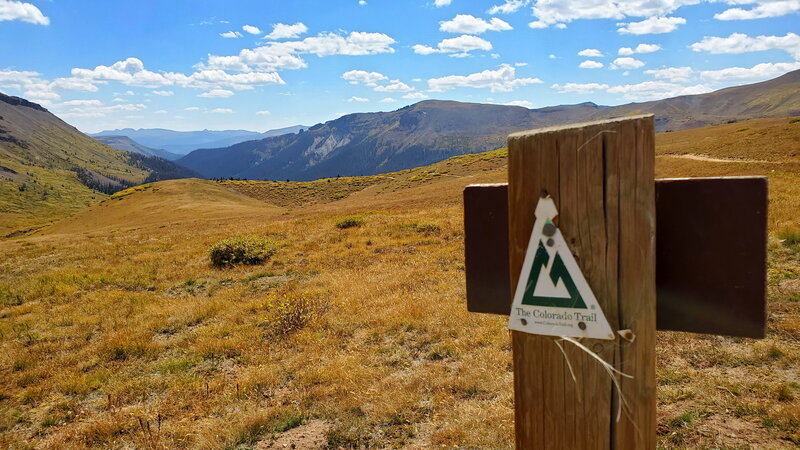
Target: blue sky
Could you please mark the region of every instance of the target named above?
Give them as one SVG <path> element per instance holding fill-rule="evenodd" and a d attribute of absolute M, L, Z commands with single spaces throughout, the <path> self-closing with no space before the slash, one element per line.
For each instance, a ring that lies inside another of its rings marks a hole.
<path fill-rule="evenodd" d="M 260 131 L 298 124 L 311 125 L 354 112 L 390 111 L 427 98 L 540 107 L 589 101 L 609 105 L 706 92 L 724 87 L 770 79 L 800 67 L 800 0 L 486 0 L 323 0 L 245 1 L 197 0 L 147 1 L 47 0 L 30 1 L 0 0 L 0 91 L 37 101 L 86 133 L 115 128 L 244 129 Z"/>

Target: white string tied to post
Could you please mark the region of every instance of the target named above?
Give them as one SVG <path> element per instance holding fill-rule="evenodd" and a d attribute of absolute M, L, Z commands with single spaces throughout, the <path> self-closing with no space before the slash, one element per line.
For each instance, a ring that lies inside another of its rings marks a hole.
<path fill-rule="evenodd" d="M 577 380 L 568 357 L 560 342 L 563 340 L 571 343 L 597 361 L 609 375 L 616 390 L 619 400 L 616 421 L 619 422 L 624 404 L 627 409 L 627 403 L 622 393 L 619 380 L 615 374 L 629 379 L 634 379 L 633 376 L 623 373 L 607 362 L 594 352 L 574 338 L 566 336 L 560 336 L 558 340 L 552 341 L 557 345 L 564 357 L 572 378 L 576 384 Z"/>

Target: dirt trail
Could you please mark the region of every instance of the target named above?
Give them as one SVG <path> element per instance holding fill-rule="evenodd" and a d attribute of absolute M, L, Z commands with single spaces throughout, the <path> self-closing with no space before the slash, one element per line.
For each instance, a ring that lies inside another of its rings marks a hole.
<path fill-rule="evenodd" d="M 691 154 L 662 154 L 657 156 L 683 159 L 687 159 L 707 162 L 730 163 L 778 163 L 774 161 L 744 159 L 722 158 L 716 158 L 703 155 Z"/>
<path fill-rule="evenodd" d="M 325 448 L 327 441 L 327 435 L 331 427 L 331 424 L 322 420 L 311 420 L 308 423 L 278 434 L 272 438 L 260 441 L 254 448 L 258 450 L 273 449 L 305 449 L 312 450 Z"/>

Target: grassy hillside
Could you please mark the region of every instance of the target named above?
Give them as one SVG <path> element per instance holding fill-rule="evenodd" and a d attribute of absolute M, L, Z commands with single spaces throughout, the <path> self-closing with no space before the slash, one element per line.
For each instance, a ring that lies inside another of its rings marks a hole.
<path fill-rule="evenodd" d="M 0 94 L 0 214 L 0 236 L 41 226 L 74 212 L 104 197 L 86 186 L 79 179 L 73 167 L 82 167 L 88 170 L 132 182 L 142 182 L 147 175 L 146 171 L 129 165 L 125 152 L 114 149 L 89 138 L 57 118 L 38 105 Z"/>
<path fill-rule="evenodd" d="M 464 302 L 461 190 L 468 183 L 504 181 L 506 159 L 503 151 L 457 157 L 428 167 L 374 177 L 330 179 L 307 183 L 168 181 L 128 189 L 35 235 L 0 242 L 0 311 L 0 446 L 32 447 L 247 448 L 289 438 L 286 431 L 321 437 L 328 447 L 469 448 L 511 448 L 513 444 L 512 372 L 505 318 L 466 313 Z M 796 369 L 800 363 L 800 159 L 797 153 L 800 123 L 774 119 L 657 135 L 659 176 L 766 174 L 770 177 L 769 331 L 764 341 L 666 332 L 658 334 L 659 445 L 665 448 L 795 448 L 800 441 L 800 387 Z M 278 243 L 278 252 L 265 264 L 221 269 L 210 266 L 207 252 L 214 242 L 237 235 L 256 235 Z M 343 218 L 360 225 L 341 229 Z"/>
<path fill-rule="evenodd" d="M 110 147 L 87 136 L 50 113 L 40 105 L 0 93 L 0 238 L 24 234 L 60 219 L 106 197 L 107 193 L 147 181 L 197 175 L 192 172 L 163 159 L 133 154 Z"/>

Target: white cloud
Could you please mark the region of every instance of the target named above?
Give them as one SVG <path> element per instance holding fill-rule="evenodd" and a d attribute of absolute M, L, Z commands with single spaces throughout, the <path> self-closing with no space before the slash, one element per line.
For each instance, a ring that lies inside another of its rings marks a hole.
<path fill-rule="evenodd" d="M 41 74 L 31 71 L 0 70 L 0 86 L 7 86 L 21 89 L 25 86 L 29 85 L 36 80 L 43 81 L 36 78 Z"/>
<path fill-rule="evenodd" d="M 747 19 L 767 17 L 775 17 L 800 12 L 800 0 L 567 0 L 538 0 L 533 5 L 532 12 L 535 20 L 528 25 L 532 28 L 544 28 L 563 25 L 575 20 L 610 19 L 620 21 L 630 18 L 642 18 L 661 19 L 662 27 L 673 27 L 686 22 L 670 24 L 662 19 L 681 19 L 667 17 L 682 7 L 702 3 L 722 3 L 739 6 L 722 12 L 714 17 L 721 20 Z M 755 5 L 746 11 L 740 8 L 744 5 Z M 651 21 L 648 25 L 655 26 Z"/>
<path fill-rule="evenodd" d="M 367 102 L 370 100 L 367 98 L 366 98 L 354 96 L 349 99 L 348 98 L 348 102 Z"/>
<path fill-rule="evenodd" d="M 438 52 L 438 50 L 432 47 L 425 45 L 421 44 L 417 44 L 412 47 L 412 48 L 414 52 L 418 54 L 427 55 Z"/>
<path fill-rule="evenodd" d="M 57 78 L 50 83 L 50 87 L 54 88 L 72 90 L 86 91 L 91 92 L 97 92 L 99 89 L 95 85 L 88 81 L 72 77 L 68 77 L 66 78 Z"/>
<path fill-rule="evenodd" d="M 367 1 L 365 0 L 358 0 L 358 4 L 361 6 L 363 6 L 367 5 Z"/>
<path fill-rule="evenodd" d="M 734 33 L 727 37 L 705 37 L 699 42 L 694 43 L 689 46 L 694 52 L 707 52 L 715 54 L 737 54 L 741 53 L 763 51 L 777 49 L 785 51 L 791 55 L 795 60 L 800 60 L 800 35 L 791 32 L 783 36 L 766 36 L 762 35 L 753 37 L 740 33 Z"/>
<path fill-rule="evenodd" d="M 452 75 L 439 78 L 433 78 L 428 80 L 429 91 L 440 92 L 461 87 L 478 88 L 489 88 L 491 92 L 509 92 L 517 87 L 530 84 L 541 83 L 542 81 L 537 78 L 516 78 L 515 68 L 507 64 L 503 64 L 496 70 L 486 70 L 464 76 L 458 75 Z"/>
<path fill-rule="evenodd" d="M 651 34 L 659 34 L 668 33 L 676 30 L 678 26 L 686 23 L 685 19 L 681 17 L 650 17 L 640 22 L 618 23 L 619 27 L 617 31 L 621 34 L 632 34 L 636 35 Z"/>
<path fill-rule="evenodd" d="M 123 102 L 127 101 L 126 99 L 119 97 L 114 97 L 112 100 L 112 102 Z"/>
<path fill-rule="evenodd" d="M 209 91 L 199 94 L 198 97 L 209 98 L 227 98 L 233 96 L 234 92 L 224 89 L 213 89 Z"/>
<path fill-rule="evenodd" d="M 533 108 L 533 103 L 529 101 L 525 100 L 515 100 L 510 102 L 504 103 L 504 105 L 515 106 L 519 106 L 527 108 Z"/>
<path fill-rule="evenodd" d="M 623 69 L 627 70 L 640 68 L 646 64 L 641 61 L 634 58 L 628 57 L 621 57 L 614 60 L 610 67 L 612 69 Z"/>
<path fill-rule="evenodd" d="M 433 4 L 437 7 L 441 7 L 450 5 L 452 2 L 452 0 L 435 0 Z"/>
<path fill-rule="evenodd" d="M 554 54 L 549 54 L 548 57 L 550 59 L 557 59 L 557 56 Z"/>
<path fill-rule="evenodd" d="M 201 108 L 194 106 L 190 107 L 187 107 L 183 109 L 186 111 L 197 111 L 201 110 Z"/>
<path fill-rule="evenodd" d="M 618 55 L 625 56 L 629 56 L 635 54 L 641 54 L 652 53 L 661 50 L 660 45 L 654 44 L 649 44 L 641 43 L 636 48 L 624 47 L 618 49 Z"/>
<path fill-rule="evenodd" d="M 661 50 L 661 46 L 656 44 L 649 44 L 641 43 L 636 47 L 635 52 L 641 54 L 652 53 Z"/>
<path fill-rule="evenodd" d="M 411 92 L 401 96 L 406 99 L 419 100 L 429 98 L 428 96 L 420 92 Z"/>
<path fill-rule="evenodd" d="M 381 92 L 409 92 L 414 90 L 414 88 L 398 80 L 392 80 L 391 84 L 383 86 L 378 86 L 374 88 L 374 91 Z"/>
<path fill-rule="evenodd" d="M 271 113 L 270 111 L 266 110 L 261 110 L 254 113 L 257 115 L 263 116 L 266 115 L 270 115 Z"/>
<path fill-rule="evenodd" d="M 604 56 L 598 49 L 589 48 L 579 51 L 577 55 L 584 57 L 591 57 L 600 58 Z"/>
<path fill-rule="evenodd" d="M 513 66 L 518 67 L 524 67 L 529 65 L 529 63 L 525 62 L 518 62 L 513 64 L 515 65 Z"/>
<path fill-rule="evenodd" d="M 219 35 L 224 38 L 240 38 L 243 36 L 240 32 L 236 31 L 229 31 L 221 33 Z"/>
<path fill-rule="evenodd" d="M 467 34 L 481 34 L 487 31 L 505 31 L 514 29 L 506 22 L 496 17 L 491 18 L 488 22 L 482 19 L 466 14 L 458 14 L 452 20 L 440 22 L 439 30 L 445 32 Z"/>
<path fill-rule="evenodd" d="M 233 113 L 233 110 L 232 109 L 224 108 L 216 108 L 209 111 L 210 113 L 221 114 L 228 114 Z"/>
<path fill-rule="evenodd" d="M 30 99 L 34 99 L 41 102 L 60 99 L 60 95 L 54 90 L 59 89 L 95 92 L 99 89 L 91 83 L 84 80 L 72 78 L 57 78 L 51 82 L 41 78 L 39 73 L 30 71 L 0 70 L 0 87 L 7 87 L 23 91 L 23 96 Z"/>
<path fill-rule="evenodd" d="M 653 69 L 644 71 L 645 74 L 651 75 L 658 79 L 662 79 L 674 82 L 687 82 L 693 76 L 694 70 L 690 67 L 687 66 L 683 67 L 667 67 L 659 69 Z"/>
<path fill-rule="evenodd" d="M 95 99 L 89 100 L 72 100 L 63 102 L 57 106 L 101 106 L 102 102 Z"/>
<path fill-rule="evenodd" d="M 776 1 L 752 0 L 741 0 L 736 2 L 728 1 L 727 4 L 756 4 L 756 6 L 750 9 L 734 8 L 728 9 L 715 15 L 714 18 L 720 20 L 746 20 L 776 17 L 796 13 L 800 10 L 800 0 L 780 0 Z"/>
<path fill-rule="evenodd" d="M 59 116 L 64 118 L 87 117 L 103 117 L 109 114 L 120 112 L 134 112 L 141 111 L 147 108 L 144 104 L 121 104 L 110 106 L 105 106 L 100 102 L 89 101 L 76 104 L 69 104 L 72 102 L 63 102 L 65 107 L 62 113 L 62 105 L 57 106 Z"/>
<path fill-rule="evenodd" d="M 748 81 L 752 82 L 770 79 L 777 77 L 791 71 L 800 69 L 800 61 L 788 63 L 764 63 L 758 64 L 750 68 L 738 67 L 732 67 L 724 69 L 704 71 L 700 72 L 701 79 L 714 82 L 735 81 Z"/>
<path fill-rule="evenodd" d="M 445 39 L 438 43 L 436 48 L 431 47 L 419 44 L 413 46 L 412 48 L 415 53 L 426 55 L 433 53 L 445 53 L 455 57 L 462 57 L 469 56 L 469 52 L 477 50 L 487 51 L 493 49 L 492 44 L 488 41 L 479 37 L 470 35 L 463 35 L 453 38 Z"/>
<path fill-rule="evenodd" d="M 155 114 L 167 114 L 168 112 L 169 111 L 165 110 L 161 109 L 163 110 L 158 110 L 153 113 Z"/>
<path fill-rule="evenodd" d="M 296 41 L 271 42 L 259 47 L 241 50 L 238 55 L 228 56 L 209 55 L 207 63 L 200 66 L 206 68 L 245 72 L 256 70 L 263 71 L 269 71 L 306 68 L 308 64 L 298 55 L 307 54 L 313 54 L 319 57 L 338 55 L 369 55 L 387 53 L 394 53 L 392 46 L 396 41 L 384 33 L 352 32 L 345 36 L 332 33 L 326 33 Z"/>
<path fill-rule="evenodd" d="M 567 83 L 565 84 L 554 84 L 550 87 L 560 93 L 565 93 L 588 94 L 601 90 L 605 90 L 609 88 L 608 84 L 590 83 Z"/>
<path fill-rule="evenodd" d="M 170 90 L 156 90 L 152 91 L 152 94 L 166 97 L 175 95 L 174 94 L 174 92 Z"/>
<path fill-rule="evenodd" d="M 242 25 L 242 30 L 250 34 L 256 35 L 261 34 L 261 30 L 258 27 L 250 25 Z"/>
<path fill-rule="evenodd" d="M 379 81 L 387 80 L 388 77 L 378 72 L 370 72 L 362 70 L 351 70 L 342 74 L 342 78 L 349 83 L 354 85 L 363 84 L 367 86 L 376 86 Z"/>
<path fill-rule="evenodd" d="M 489 14 L 507 14 L 514 13 L 522 7 L 527 5 L 530 0 L 507 0 L 502 4 L 498 5 L 494 5 L 486 12 Z"/>
<path fill-rule="evenodd" d="M 301 22 L 289 25 L 289 24 L 278 23 L 273 25 L 273 31 L 263 38 L 271 40 L 287 39 L 291 38 L 292 39 L 297 38 L 308 31 L 307 26 Z"/>
<path fill-rule="evenodd" d="M 659 81 L 647 81 L 643 83 L 613 86 L 605 90 L 612 94 L 621 94 L 625 99 L 633 101 L 639 101 L 654 100 L 685 95 L 694 95 L 706 93 L 711 91 L 710 87 L 700 84 L 693 86 L 686 86 L 678 84 Z"/>
<path fill-rule="evenodd" d="M 393 103 L 397 101 L 396 99 L 389 97 L 387 97 L 379 101 L 382 103 Z"/>
<path fill-rule="evenodd" d="M 532 8 L 533 16 L 537 19 L 529 24 L 533 28 L 544 28 L 555 25 L 564 24 L 581 19 L 607 19 L 622 20 L 628 17 L 664 17 L 685 5 L 696 4 L 703 0 L 575 0 L 568 1 L 558 0 L 537 0 Z M 737 0 L 724 0 L 728 1 L 739 1 Z"/>
<path fill-rule="evenodd" d="M 592 93 L 602 91 L 612 94 L 620 95 L 627 100 L 634 101 L 643 101 L 660 99 L 684 95 L 693 95 L 705 93 L 712 91 L 709 87 L 701 84 L 689 86 L 661 81 L 648 81 L 643 83 L 612 86 L 606 84 L 594 83 L 584 83 L 586 84 L 577 83 L 555 84 L 550 87 L 560 93 L 579 94 L 583 95 Z"/>
<path fill-rule="evenodd" d="M 585 60 L 579 64 L 579 68 L 586 69 L 596 69 L 604 67 L 603 63 L 591 60 Z"/>
<path fill-rule="evenodd" d="M 25 22 L 40 25 L 49 25 L 50 19 L 44 15 L 38 7 L 30 3 L 11 0 L 0 0 L 0 22 L 5 21 L 19 20 Z"/>
<path fill-rule="evenodd" d="M 286 84 L 276 72 L 255 72 L 231 74 L 219 69 L 210 70 L 206 69 L 195 72 L 190 75 L 171 72 L 153 72 L 145 69 L 143 62 L 137 58 L 129 58 L 123 61 L 119 61 L 109 66 L 98 66 L 93 69 L 73 68 L 71 72 L 73 77 L 92 84 L 114 81 L 127 85 L 153 88 L 168 86 L 177 86 L 204 89 L 213 89 L 222 86 L 230 87 L 234 89 L 251 89 L 254 85 L 273 84 Z"/>

